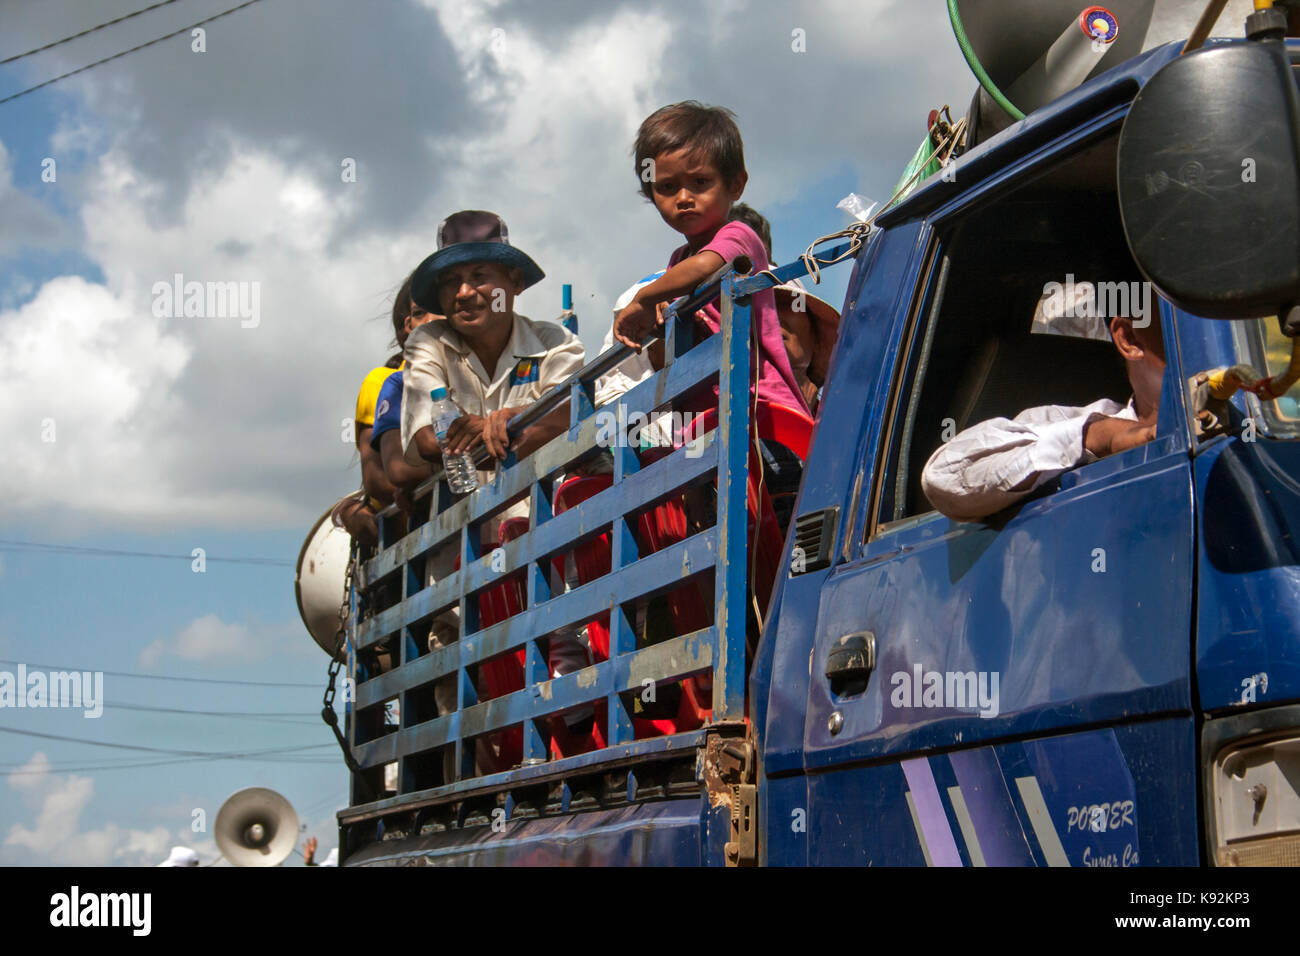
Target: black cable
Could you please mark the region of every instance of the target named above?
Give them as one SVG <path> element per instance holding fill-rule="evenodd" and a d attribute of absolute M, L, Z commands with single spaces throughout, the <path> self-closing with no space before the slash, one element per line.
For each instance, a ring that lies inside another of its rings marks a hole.
<path fill-rule="evenodd" d="M 211 711 L 162 707 L 111 701 L 104 701 L 104 710 L 126 710 L 201 716 L 238 718 L 308 724 L 315 726 L 319 723 L 319 715 L 314 713 L 288 712 L 253 712 L 231 711 Z"/>
<path fill-rule="evenodd" d="M 30 670 L 38 670 L 62 672 L 75 671 L 88 671 L 109 676 L 143 679 L 244 686 L 275 687 L 317 688 L 319 684 L 299 682 L 271 682 L 215 679 L 209 678 L 197 678 L 113 671 L 90 667 L 82 667 L 78 668 L 23 661 L 0 659 L 0 664 L 16 665 L 23 664 Z"/>
<path fill-rule="evenodd" d="M 191 762 L 232 759 L 296 764 L 309 763 L 337 765 L 337 760 L 331 756 L 319 755 L 270 754 L 266 755 L 253 754 L 248 756 L 191 757 L 187 756 L 152 758 L 145 760 L 135 757 L 93 759 L 89 758 L 52 762 L 47 760 L 42 766 L 27 771 L 32 759 L 8 762 L 0 766 L 0 771 L 40 773 L 47 769 L 53 772 L 67 772 L 79 770 L 117 769 L 135 766 L 149 766 Z"/>
<path fill-rule="evenodd" d="M 271 757 L 234 758 L 218 757 L 213 758 L 195 757 L 187 757 L 141 762 L 129 761 L 121 763 L 90 766 L 52 766 L 38 769 L 0 770 L 0 778 L 47 773 L 51 774 L 66 773 L 90 773 L 111 770 L 143 768 L 205 762 L 228 759 L 246 759 L 252 761 L 267 761 L 284 762 L 284 757 Z M 338 762 L 334 757 L 311 761 L 322 766 L 329 765 L 337 766 Z M 305 763 L 308 761 L 289 761 L 295 763 Z"/>
<path fill-rule="evenodd" d="M 135 17 L 176 1 L 174 0 L 159 0 L 161 1 L 144 8 L 55 41 L 17 55 L 0 60 L 0 65 L 4 65 L 18 60 L 50 49 L 105 28 Z"/>
<path fill-rule="evenodd" d="M 62 80 L 76 75 L 184 33 L 256 3 L 259 0 L 245 0 L 245 2 L 222 12 L 175 31 L 87 65 L 60 75 L 0 100 L 1 105 Z"/>
<path fill-rule="evenodd" d="M 18 552 L 25 551 L 54 554 L 76 554 L 92 556 L 135 557 L 177 559 L 193 562 L 194 558 L 192 554 L 175 554 L 98 548 L 72 545 L 66 545 L 8 539 L 0 539 L 0 552 Z M 294 567 L 296 562 L 285 559 L 254 557 L 208 557 L 205 553 L 204 562 Z"/>
<path fill-rule="evenodd" d="M 63 742 L 69 742 L 114 749 L 163 754 L 174 756 L 216 758 L 224 759 L 276 755 L 290 755 L 306 750 L 313 750 L 333 747 L 333 743 L 319 744 L 272 748 L 248 752 L 213 752 L 150 747 L 136 744 L 125 744 L 52 734 L 9 727 L 0 727 L 0 732 Z"/>

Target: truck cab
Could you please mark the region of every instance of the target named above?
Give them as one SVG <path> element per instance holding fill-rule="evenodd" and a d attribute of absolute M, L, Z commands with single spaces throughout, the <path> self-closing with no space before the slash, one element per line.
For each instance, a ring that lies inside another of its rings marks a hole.
<path fill-rule="evenodd" d="M 1299 863 L 1300 854 L 1300 391 L 1267 401 L 1243 392 L 1221 402 L 1206 397 L 1206 373 L 1243 364 L 1278 375 L 1293 352 L 1284 317 L 1205 315 L 1177 280 L 1157 283 L 1134 235 L 1133 197 L 1122 195 L 1130 113 L 1180 51 L 1171 43 L 1105 73 L 960 156 L 856 236 L 839 340 L 805 458 L 804 478 L 766 608 L 753 608 L 749 576 L 762 513 L 751 479 L 747 295 L 809 269 L 802 261 L 760 277 L 732 268 L 674 310 L 685 315 L 705 297 L 722 300 L 724 331 L 698 344 L 671 320 L 666 368 L 622 398 L 629 413 L 653 414 L 717 384 L 718 419 L 701 441 L 652 456 L 596 437 L 611 410 L 591 405 L 593 380 L 622 356 L 608 352 L 533 410 L 539 416 L 568 399 L 572 429 L 467 498 L 456 501 L 436 479 L 422 490 L 423 511 L 408 524 L 385 514 L 380 549 L 359 564 L 349 630 L 348 744 L 355 763 L 353 805 L 339 815 L 344 865 L 517 864 L 1081 866 Z M 953 521 L 934 510 L 921 488 L 921 470 L 936 448 L 971 425 L 1039 406 L 1129 400 L 1129 380 L 1110 342 L 1034 332 L 1035 307 L 1052 283 L 1101 283 L 1161 330 L 1166 359 L 1154 440 L 1065 472 L 1011 508 L 979 521 Z M 558 679 L 545 673 L 547 640 L 592 625 L 607 633 L 604 660 Z M 716 489 L 716 520 L 658 541 L 650 531 L 691 488 Z M 613 453 L 613 476 L 568 506 L 557 493 L 602 448 Z M 488 549 L 478 529 L 516 500 L 531 502 L 527 526 Z M 482 743 L 513 728 L 521 735 L 518 765 L 493 770 L 482 760 Z M 459 608 L 459 641 L 431 652 L 427 633 L 448 608 Z M 485 664 L 518 661 L 518 685 L 494 695 L 485 688 Z M 698 724 L 647 706 L 651 698 L 702 699 Z M 557 722 L 589 712 L 599 732 L 576 747 Z M 438 548 L 456 549 L 460 567 L 435 582 L 428 573 Z M 676 627 L 652 640 L 644 623 L 655 601 Z M 458 708 L 440 714 L 433 685 L 452 680 Z M 1281 47 L 1295 73 L 1300 41 Z M 566 559 L 588 572 L 565 581 Z M 1276 242 L 1295 248 L 1295 222 Z"/>

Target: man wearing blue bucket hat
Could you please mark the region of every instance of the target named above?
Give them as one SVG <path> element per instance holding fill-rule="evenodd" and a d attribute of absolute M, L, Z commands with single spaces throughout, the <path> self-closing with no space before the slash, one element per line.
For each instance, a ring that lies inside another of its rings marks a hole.
<path fill-rule="evenodd" d="M 583 366 L 586 354 L 578 338 L 556 323 L 534 321 L 514 312 L 514 298 L 545 275 L 528 255 L 510 244 L 506 224 L 496 213 L 468 209 L 451 215 L 438 226 L 438 250 L 423 261 L 413 275 L 411 293 L 413 302 L 446 315 L 447 321 L 417 328 L 407 340 L 401 427 L 403 454 L 410 464 L 440 463 L 442 453 L 432 429 L 430 390 L 442 387 L 465 414 L 448 429 L 447 446 L 454 453 L 473 451 L 481 444 L 498 460 L 512 449 L 505 430 L 507 422 Z M 512 447 L 521 458 L 568 427 L 568 411 L 563 407 L 523 432 Z"/>
<path fill-rule="evenodd" d="M 438 249 L 418 266 L 412 277 L 411 298 L 419 307 L 442 309 L 448 321 L 418 326 L 406 340 L 401 420 L 402 454 L 411 465 L 440 464 L 442 452 L 431 424 L 431 389 L 444 388 L 464 414 L 453 423 L 446 436 L 447 449 L 455 453 L 472 452 L 482 443 L 497 460 L 513 450 L 520 459 L 569 427 L 567 403 L 525 430 L 511 446 L 506 431 L 507 422 L 585 365 L 585 351 L 577 337 L 558 324 L 531 320 L 514 312 L 514 298 L 545 276 L 531 258 L 509 243 L 506 223 L 494 213 L 469 209 L 450 216 L 438 226 Z M 558 635 L 549 642 L 548 669 L 554 678 L 589 665 L 586 648 L 572 635 Z M 429 634 L 430 650 L 457 640 L 458 619 L 455 610 L 438 616 Z M 506 518 L 528 516 L 530 506 L 527 500 L 515 503 L 481 528 L 483 546 L 495 547 L 500 538 L 498 524 Z M 427 568 L 432 583 L 451 572 L 457 548 L 443 548 L 432 555 Z M 445 678 L 435 685 L 435 698 L 442 715 L 456 709 L 455 678 Z M 483 743 L 496 747 L 498 735 L 490 735 Z M 566 721 L 581 720 L 583 712 L 566 716 Z"/>

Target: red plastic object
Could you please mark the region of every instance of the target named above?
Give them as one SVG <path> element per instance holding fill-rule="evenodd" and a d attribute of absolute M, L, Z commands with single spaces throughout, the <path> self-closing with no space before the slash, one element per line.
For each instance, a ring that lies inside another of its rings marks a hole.
<path fill-rule="evenodd" d="M 482 663 L 479 668 L 480 696 L 487 700 L 522 689 L 524 685 L 525 649 L 521 648 L 513 652 Z M 523 583 L 520 576 L 516 576 L 478 594 L 480 627 L 485 628 L 496 624 L 520 612 L 524 605 Z M 522 761 L 522 727 L 509 727 L 493 736 L 498 745 L 499 754 L 492 766 L 483 767 L 484 772 L 494 772 L 509 769 Z M 513 518 L 502 521 L 499 532 L 503 542 L 512 540 L 528 530 L 528 518 Z M 454 566 L 457 570 L 461 567 L 458 555 Z M 489 548 L 498 546 L 494 542 Z"/>
<path fill-rule="evenodd" d="M 698 728 L 711 714 L 711 683 L 707 677 L 682 681 L 682 697 L 677 718 L 633 718 L 634 739 L 643 739 Z M 611 565 L 611 548 L 608 534 L 601 534 L 574 548 L 573 555 L 579 584 L 586 584 L 610 572 Z M 612 477 L 608 475 L 571 478 L 556 492 L 555 513 L 560 514 L 612 486 Z M 606 615 L 587 624 L 587 632 L 593 656 L 597 662 L 608 660 L 610 645 L 609 619 Z M 675 625 L 682 619 L 672 597 L 680 592 L 686 601 L 694 600 L 703 609 L 698 589 L 693 585 L 686 585 L 670 595 Z M 652 511 L 641 516 L 639 527 L 654 551 L 659 549 L 652 544 L 657 540 Z M 601 746 L 605 745 L 603 731 L 606 708 L 598 704 L 595 737 Z M 707 626 L 707 611 L 702 623 L 679 634 Z M 686 530 L 684 514 L 678 530 L 683 538 Z M 564 555 L 556 558 L 557 567 L 563 572 Z"/>
<path fill-rule="evenodd" d="M 521 648 L 481 664 L 479 670 L 485 698 L 496 698 L 522 689 L 525 685 L 526 651 Z M 491 626 L 523 611 L 527 593 L 522 571 L 511 578 L 480 595 L 481 627 Z M 569 730 L 562 717 L 558 715 L 548 719 L 553 757 L 570 756 L 586 752 L 604 745 L 603 738 L 598 743 L 588 735 L 575 735 Z M 511 726 L 494 735 L 499 749 L 495 767 L 485 768 L 486 772 L 510 769 L 522 762 L 523 730 L 521 726 Z M 530 521 L 522 516 L 501 521 L 499 536 L 503 545 L 520 537 L 528 531 Z"/>
<path fill-rule="evenodd" d="M 766 609 L 779 571 L 784 540 L 766 487 L 760 489 L 756 476 L 761 474 L 761 460 L 752 442 L 749 449 L 749 471 L 747 502 L 750 558 L 753 562 L 755 580 L 750 582 L 761 607 Z M 759 438 L 778 443 L 786 447 L 802 461 L 806 461 L 814 425 L 813 420 L 804 413 L 779 405 L 758 401 L 753 428 Z M 697 415 L 684 438 L 688 442 L 717 428 L 718 413 L 715 407 Z M 679 503 L 669 502 L 660 507 L 670 507 Z M 755 535 L 756 518 L 759 529 Z"/>

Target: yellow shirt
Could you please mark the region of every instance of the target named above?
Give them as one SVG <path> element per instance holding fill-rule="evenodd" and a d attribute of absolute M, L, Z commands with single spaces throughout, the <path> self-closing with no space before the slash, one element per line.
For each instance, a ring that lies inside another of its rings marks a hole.
<path fill-rule="evenodd" d="M 373 427 L 379 393 L 387 379 L 397 370 L 386 366 L 372 369 L 365 378 L 358 394 L 354 419 L 356 431 L 366 427 Z"/>

